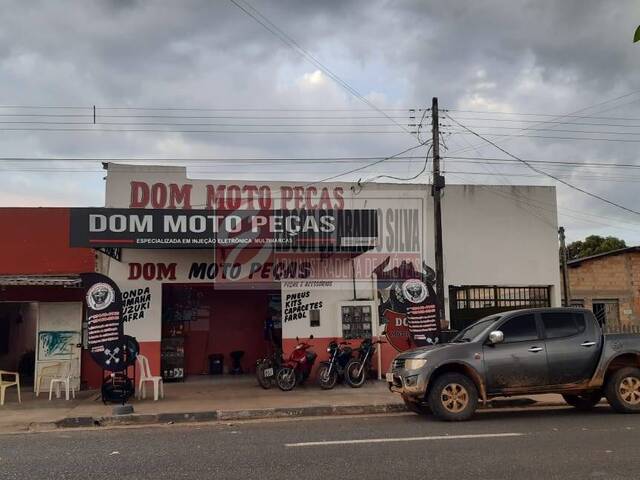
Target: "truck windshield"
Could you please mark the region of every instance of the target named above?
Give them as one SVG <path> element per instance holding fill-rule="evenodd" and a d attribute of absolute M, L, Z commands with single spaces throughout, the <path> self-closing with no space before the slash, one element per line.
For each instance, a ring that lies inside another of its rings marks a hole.
<path fill-rule="evenodd" d="M 499 320 L 501 316 L 495 315 L 496 316 L 487 317 L 482 319 L 463 330 L 455 337 L 451 341 L 455 343 L 469 342 L 476 338 L 479 334 L 486 330 L 489 326 Z"/>

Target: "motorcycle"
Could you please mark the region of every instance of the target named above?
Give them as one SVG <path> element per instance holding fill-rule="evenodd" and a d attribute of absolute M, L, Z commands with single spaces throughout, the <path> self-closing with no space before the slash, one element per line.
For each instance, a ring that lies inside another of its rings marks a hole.
<path fill-rule="evenodd" d="M 345 368 L 345 380 L 347 384 L 354 388 L 359 388 L 365 383 L 371 369 L 371 364 L 373 356 L 376 350 L 375 344 L 387 343 L 380 340 L 373 342 L 369 339 L 364 339 L 358 349 L 359 354 L 357 358 L 352 358 L 347 364 Z"/>
<path fill-rule="evenodd" d="M 275 349 L 271 356 L 256 360 L 256 375 L 259 385 L 264 389 L 271 389 L 276 382 L 276 374 L 280 368 L 283 362 L 282 351 L 278 349 Z"/>
<path fill-rule="evenodd" d="M 283 391 L 290 391 L 298 384 L 303 384 L 308 378 L 317 357 L 316 353 L 309 350 L 312 346 L 305 342 L 300 342 L 298 339 L 298 344 L 285 362 L 282 363 L 276 374 L 276 382 L 279 388 Z"/>
<path fill-rule="evenodd" d="M 326 350 L 330 353 L 329 361 L 321 362 L 318 371 L 318 380 L 322 389 L 330 389 L 334 388 L 339 378 L 344 378 L 345 369 L 352 356 L 353 351 L 348 342 L 337 342 L 333 339 Z"/>

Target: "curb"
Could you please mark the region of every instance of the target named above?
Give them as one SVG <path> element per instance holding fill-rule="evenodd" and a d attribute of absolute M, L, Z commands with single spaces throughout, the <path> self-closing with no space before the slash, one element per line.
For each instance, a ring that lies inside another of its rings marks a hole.
<path fill-rule="evenodd" d="M 363 415 L 406 412 L 405 404 L 393 403 L 386 404 L 362 405 L 318 406 L 287 408 L 273 408 L 242 410 L 222 410 L 197 412 L 147 414 L 138 414 L 98 417 L 68 417 L 55 422 L 30 423 L 29 430 L 38 431 L 55 429 L 134 425 L 169 424 L 221 421 L 232 421 L 262 419 L 273 419 L 349 415 Z"/>
<path fill-rule="evenodd" d="M 220 410 L 196 412 L 165 413 L 153 414 L 137 414 L 97 417 L 84 416 L 76 417 L 68 417 L 55 422 L 35 422 L 20 430 L 36 432 L 64 429 L 137 425 L 170 424 L 182 424 L 221 421 L 233 421 L 267 419 L 279 419 L 330 416 L 365 415 L 408 412 L 403 403 L 387 403 L 385 404 L 357 405 L 312 406 L 287 408 L 288 407 L 236 410 Z M 541 402 L 528 398 L 515 398 L 513 399 L 499 399 L 491 401 L 488 406 L 481 408 L 485 411 L 497 410 L 506 408 L 551 407 L 568 407 L 564 402 Z"/>

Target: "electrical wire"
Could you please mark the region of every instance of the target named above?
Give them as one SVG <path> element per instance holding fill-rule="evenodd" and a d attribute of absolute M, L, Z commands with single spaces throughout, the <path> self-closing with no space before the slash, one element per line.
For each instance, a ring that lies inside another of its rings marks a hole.
<path fill-rule="evenodd" d="M 612 201 L 599 195 L 574 185 L 554 175 L 539 169 L 526 161 L 511 153 L 485 137 L 471 130 L 456 120 L 449 116 L 450 119 L 470 133 L 485 141 L 507 155 L 521 162 L 535 172 L 553 179 L 572 189 L 615 207 L 640 216 L 640 211 L 638 211 Z"/>
<path fill-rule="evenodd" d="M 299 53 L 309 62 L 320 69 L 345 90 L 357 98 L 371 108 L 381 113 L 388 118 L 400 128 L 403 132 L 411 134 L 405 127 L 398 123 L 361 94 L 354 88 L 342 79 L 311 54 L 303 48 L 292 38 L 271 21 L 259 11 L 245 0 L 230 0 L 230 2 L 287 45 L 295 50 Z"/>

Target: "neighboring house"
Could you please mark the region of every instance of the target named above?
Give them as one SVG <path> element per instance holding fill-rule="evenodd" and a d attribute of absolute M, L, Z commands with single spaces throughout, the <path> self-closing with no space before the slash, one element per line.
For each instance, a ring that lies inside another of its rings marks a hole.
<path fill-rule="evenodd" d="M 640 328 L 640 247 L 630 247 L 569 261 L 568 265 L 571 305 L 591 309 L 599 320 L 610 329 L 633 329 Z"/>

